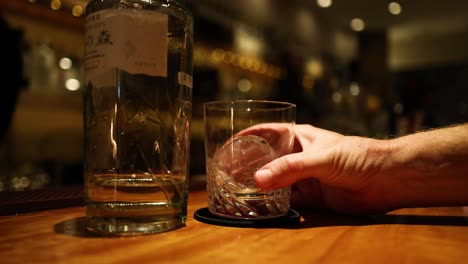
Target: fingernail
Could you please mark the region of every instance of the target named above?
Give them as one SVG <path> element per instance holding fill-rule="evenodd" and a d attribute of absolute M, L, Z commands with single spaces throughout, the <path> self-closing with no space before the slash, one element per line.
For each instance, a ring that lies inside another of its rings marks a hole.
<path fill-rule="evenodd" d="M 260 187 L 264 188 L 268 187 L 272 185 L 272 174 L 271 170 L 267 169 L 261 169 L 255 173 L 254 178 L 256 182 L 259 186 Z"/>

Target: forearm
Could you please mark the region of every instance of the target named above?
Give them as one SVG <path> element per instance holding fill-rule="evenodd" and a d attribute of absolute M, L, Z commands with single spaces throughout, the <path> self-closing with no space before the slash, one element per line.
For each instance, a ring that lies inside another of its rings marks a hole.
<path fill-rule="evenodd" d="M 393 190 L 389 190 L 394 196 L 396 207 L 437 206 L 468 205 L 468 124 L 458 126 L 417 133 L 389 141 L 392 149 L 391 156 L 387 164 L 388 177 L 392 177 L 392 181 L 396 185 Z"/>

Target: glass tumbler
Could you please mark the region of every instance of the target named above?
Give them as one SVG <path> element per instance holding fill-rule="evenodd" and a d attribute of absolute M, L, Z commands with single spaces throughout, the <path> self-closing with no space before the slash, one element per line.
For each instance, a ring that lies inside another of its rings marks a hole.
<path fill-rule="evenodd" d="M 258 169 L 275 159 L 292 152 L 294 137 L 294 131 L 296 108 L 294 104 L 285 102 L 250 100 L 241 100 L 237 101 L 219 101 L 209 102 L 204 105 L 205 148 L 207 183 L 209 209 L 213 214 L 228 218 L 261 219 L 280 217 L 285 215 L 289 212 L 291 191 L 290 187 L 272 190 L 264 190 L 256 186 L 253 176 Z"/>

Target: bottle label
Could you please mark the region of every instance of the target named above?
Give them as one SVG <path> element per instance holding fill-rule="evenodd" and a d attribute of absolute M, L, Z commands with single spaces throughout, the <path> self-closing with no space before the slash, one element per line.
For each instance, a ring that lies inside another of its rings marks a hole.
<path fill-rule="evenodd" d="M 178 83 L 181 85 L 183 85 L 189 88 L 192 88 L 193 84 L 193 80 L 192 76 L 183 72 L 178 72 Z"/>
<path fill-rule="evenodd" d="M 86 18 L 85 31 L 85 54 L 84 59 L 85 83 L 104 73 L 116 68 L 126 71 L 132 74 L 143 74 L 154 76 L 167 77 L 167 61 L 168 41 L 167 37 L 168 29 L 168 15 L 154 11 L 131 9 L 107 9 L 90 14 Z"/>

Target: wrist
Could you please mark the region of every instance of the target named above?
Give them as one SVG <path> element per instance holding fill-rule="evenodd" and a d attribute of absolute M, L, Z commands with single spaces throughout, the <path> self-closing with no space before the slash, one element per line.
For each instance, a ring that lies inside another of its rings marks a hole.
<path fill-rule="evenodd" d="M 385 212 L 400 208 L 402 207 L 399 195 L 400 187 L 403 183 L 399 176 L 399 173 L 396 172 L 399 162 L 397 153 L 400 151 L 400 146 L 398 145 L 392 140 L 364 139 L 366 140 L 361 141 L 359 149 L 365 149 L 364 156 L 367 161 L 371 161 L 366 166 L 365 171 L 370 174 L 372 179 L 367 186 L 366 193 L 368 195 L 365 200 L 371 203 L 371 207 L 375 207 L 376 211 Z"/>
<path fill-rule="evenodd" d="M 396 139 L 387 139 L 385 140 L 376 140 L 372 146 L 373 152 L 379 153 L 379 163 L 380 171 L 378 175 L 376 184 L 382 201 L 387 211 L 389 211 L 401 208 L 406 207 L 403 196 L 402 191 L 407 189 L 406 185 L 407 185 L 406 181 L 408 178 L 404 175 L 412 174 L 400 169 L 404 167 L 405 161 L 402 156 L 404 151 L 404 144 Z"/>
<path fill-rule="evenodd" d="M 385 170 L 386 177 L 390 183 L 388 189 L 390 198 L 390 204 L 393 209 L 422 206 L 424 205 L 424 197 L 428 189 L 428 181 L 436 171 L 430 168 L 434 166 L 434 162 L 420 155 L 420 153 L 425 153 L 420 148 L 419 142 L 415 142 L 411 135 L 394 139 L 388 141 L 389 157 L 386 161 L 385 166 Z"/>
<path fill-rule="evenodd" d="M 391 183 L 390 193 L 393 198 L 391 200 L 394 208 L 462 205 L 468 201 L 466 173 L 467 167 L 464 160 L 460 160 L 460 154 L 452 152 L 457 146 L 447 141 L 448 136 L 443 137 L 432 132 L 423 132 L 403 137 L 394 139 L 388 141 L 390 153 L 385 165 L 386 169 L 385 172 Z"/>

